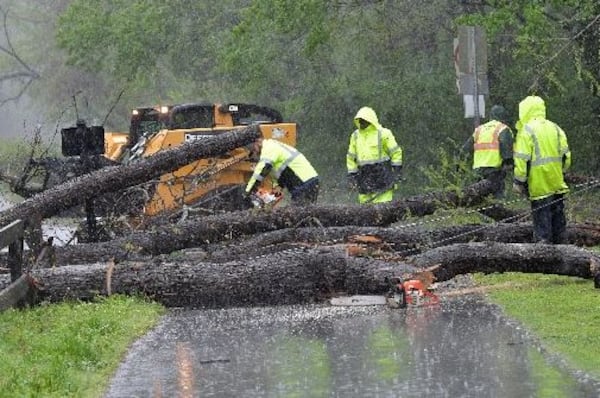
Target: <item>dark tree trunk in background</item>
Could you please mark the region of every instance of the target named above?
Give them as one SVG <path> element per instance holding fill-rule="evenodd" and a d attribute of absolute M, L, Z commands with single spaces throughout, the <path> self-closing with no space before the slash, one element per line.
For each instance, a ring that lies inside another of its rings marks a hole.
<path fill-rule="evenodd" d="M 457 243 L 463 243 L 475 241 L 492 241 L 508 243 L 533 243 L 533 233 L 531 224 L 472 224 L 429 229 L 414 227 L 390 227 L 386 228 L 350 226 L 321 228 L 317 227 L 307 228 L 283 229 L 256 235 L 226 243 L 206 245 L 197 254 L 210 262 L 224 262 L 251 256 L 258 256 L 300 245 L 332 245 L 350 242 L 354 236 L 374 236 L 380 239 L 384 247 L 400 256 L 413 255 L 432 248 Z M 580 246 L 593 246 L 600 245 L 600 225 L 575 224 L 567 226 L 566 237 L 568 243 Z"/>
<path fill-rule="evenodd" d="M 466 188 L 461 196 L 451 192 L 436 193 L 403 199 L 388 203 L 367 206 L 361 205 L 319 205 L 303 207 L 295 207 L 291 206 L 262 211 L 252 210 L 232 212 L 188 220 L 179 224 L 156 227 L 153 231 L 133 233 L 126 237 L 94 244 L 92 249 L 88 249 L 83 245 L 78 245 L 69 257 L 76 262 L 89 260 L 90 250 L 96 251 L 98 260 L 107 260 L 113 258 L 121 260 L 140 255 L 159 255 L 187 248 L 201 246 L 205 244 L 235 239 L 243 235 L 249 235 L 286 228 L 310 225 L 317 225 L 322 227 L 351 225 L 366 226 L 385 226 L 403 219 L 408 215 L 419 216 L 431 214 L 442 206 L 455 206 L 476 204 L 482 201 L 494 189 L 490 181 L 484 180 Z M 79 252 L 83 257 L 77 257 Z"/>
<path fill-rule="evenodd" d="M 386 228 L 350 226 L 286 228 L 243 237 L 230 241 L 204 244 L 199 240 L 197 244 L 190 243 L 188 247 L 196 247 L 189 250 L 198 261 L 225 262 L 274 253 L 301 245 L 331 245 L 348 242 L 354 235 L 375 235 L 392 251 L 404 256 L 413 255 L 430 248 L 456 243 L 462 243 L 474 241 L 494 241 L 508 243 L 532 243 L 532 228 L 530 224 L 474 224 L 431 229 L 412 227 L 390 227 Z M 59 265 L 90 263 L 116 258 L 142 261 L 151 257 L 148 253 L 153 250 L 153 233 L 146 234 L 139 233 L 125 239 L 94 244 L 82 244 L 74 246 L 55 247 L 54 264 Z M 567 242 L 580 246 L 594 246 L 600 244 L 600 226 L 585 224 L 576 224 L 567 226 Z M 172 240 L 178 239 L 174 236 Z"/>
<path fill-rule="evenodd" d="M 126 165 L 105 168 L 82 176 L 66 183 L 54 187 L 34 196 L 11 208 L 0 213 L 0 225 L 5 225 L 17 219 L 22 219 L 27 222 L 31 216 L 35 215 L 43 219 L 57 214 L 62 211 L 82 203 L 86 200 L 104 193 L 113 192 L 154 179 L 165 173 L 173 171 L 195 160 L 217 156 L 239 147 L 246 145 L 256 140 L 259 135 L 257 126 L 251 126 L 240 130 L 227 132 L 222 134 L 188 142 L 178 147 L 160 152 L 136 162 Z"/>

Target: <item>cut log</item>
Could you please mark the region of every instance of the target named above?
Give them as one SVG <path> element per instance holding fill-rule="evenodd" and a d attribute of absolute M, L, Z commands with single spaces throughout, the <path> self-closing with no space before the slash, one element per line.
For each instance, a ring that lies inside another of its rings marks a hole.
<path fill-rule="evenodd" d="M 347 243 L 352 236 L 377 236 L 400 256 L 414 255 L 429 249 L 454 243 L 462 243 L 482 241 L 493 241 L 507 243 L 533 243 L 533 232 L 531 224 L 500 224 L 479 224 L 459 225 L 433 229 L 405 226 L 383 228 L 350 226 L 321 228 L 288 228 L 254 235 L 234 241 L 203 246 L 201 251 L 197 250 L 198 256 L 212 262 L 224 262 L 242 258 L 267 254 L 303 244 L 308 245 L 326 245 Z M 600 245 L 600 225 L 586 224 L 567 225 L 566 242 L 578 246 L 593 246 Z"/>
<path fill-rule="evenodd" d="M 423 269 L 432 269 L 438 281 L 444 281 L 460 274 L 475 272 L 525 272 L 548 273 L 592 279 L 598 272 L 599 257 L 588 251 L 571 245 L 507 244 L 491 243 L 456 244 L 434 249 L 406 261 L 386 261 L 367 258 L 349 257 L 343 248 L 298 249 L 247 260 L 219 264 L 204 262 L 189 262 L 183 253 L 175 260 L 166 261 L 134 262 L 128 261 L 116 264 L 77 265 L 36 270 L 33 276 L 43 284 L 43 297 L 52 302 L 67 299 L 87 300 L 108 292 L 126 294 L 143 294 L 167 306 L 207 308 L 307 303 L 320 302 L 336 294 L 385 294 L 389 289 L 387 278 L 411 275 Z M 107 270 L 111 266 L 110 286 L 107 286 Z"/>
<path fill-rule="evenodd" d="M 319 250 L 301 250 L 254 259 L 244 262 L 232 262 L 221 264 L 187 262 L 184 257 L 175 262 L 125 262 L 114 265 L 111 275 L 110 291 L 114 294 L 143 294 L 169 307 L 217 308 L 236 306 L 256 306 L 320 302 L 338 293 L 361 294 L 386 293 L 389 287 L 386 278 L 416 270 L 408 264 L 394 264 L 374 259 L 347 257 L 343 249 L 324 249 Z M 44 287 L 43 298 L 53 302 L 69 299 L 87 300 L 106 293 L 106 276 L 107 264 L 69 266 L 38 270 L 34 274 Z"/>
<path fill-rule="evenodd" d="M 304 245 L 329 245 L 348 242 L 348 237 L 355 235 L 377 235 L 400 255 L 407 256 L 417 254 L 424 250 L 454 243 L 463 243 L 475 241 L 494 241 L 508 243 L 533 243 L 533 234 L 531 224 L 520 224 L 474 224 L 432 229 L 412 227 L 362 227 L 356 226 L 287 228 L 261 233 L 223 242 L 204 244 L 201 239 L 195 242 L 190 242 L 186 247 L 193 247 L 196 261 L 224 262 L 271 254 Z M 152 244 L 158 231 L 134 234 L 127 239 L 99 243 L 60 247 L 54 247 L 54 264 L 59 265 L 90 263 L 105 261 L 114 258 L 144 261 L 157 254 Z M 600 245 L 600 226 L 589 224 L 567 225 L 567 243 L 579 246 L 591 246 Z M 169 239 L 177 239 L 182 234 L 178 233 Z M 201 228 L 203 224 L 195 224 Z"/>
<path fill-rule="evenodd" d="M 33 280 L 29 275 L 23 274 L 13 282 L 9 284 L 6 288 L 0 290 L 0 312 L 11 308 L 18 307 L 26 301 L 28 297 L 31 297 L 33 286 Z"/>
<path fill-rule="evenodd" d="M 554 274 L 592 279 L 597 274 L 594 265 L 599 263 L 599 257 L 591 252 L 572 245 L 529 244 L 513 243 L 483 242 L 479 243 L 455 244 L 432 249 L 413 258 L 411 263 L 420 268 L 438 266 L 433 272 L 438 281 L 444 281 L 452 278 L 457 275 L 475 272 L 491 273 L 498 272 L 516 272 Z"/>
<path fill-rule="evenodd" d="M 322 227 L 350 225 L 367 226 L 385 226 L 403 219 L 408 215 L 421 216 L 431 214 L 441 206 L 451 206 L 470 205 L 478 203 L 493 191 L 493 184 L 485 180 L 466 188 L 460 196 L 453 191 L 429 194 L 402 199 L 390 203 L 371 205 L 318 205 L 303 207 L 290 206 L 268 210 L 247 210 L 215 215 L 189 220 L 176 225 L 165 225 L 148 232 L 135 232 L 126 237 L 95 244 L 88 249 L 82 244 L 72 249 L 70 263 L 90 261 L 90 256 L 95 255 L 98 260 L 107 261 L 110 257 L 119 261 L 137 256 L 158 255 L 211 243 L 236 239 L 243 236 L 286 228 L 310 225 L 317 225 Z"/>
<path fill-rule="evenodd" d="M 6 225 L 17 219 L 21 219 L 27 222 L 33 214 L 43 219 L 57 214 L 62 211 L 82 203 L 103 193 L 113 192 L 151 180 L 161 175 L 175 170 L 198 159 L 218 156 L 236 148 L 244 146 L 256 140 L 259 135 L 257 126 L 250 126 L 241 130 L 232 131 L 198 140 L 189 141 L 178 147 L 160 152 L 127 165 L 104 168 L 89 174 L 78 177 L 71 181 L 54 187 L 32 197 L 11 208 L 0 213 L 0 225 Z"/>

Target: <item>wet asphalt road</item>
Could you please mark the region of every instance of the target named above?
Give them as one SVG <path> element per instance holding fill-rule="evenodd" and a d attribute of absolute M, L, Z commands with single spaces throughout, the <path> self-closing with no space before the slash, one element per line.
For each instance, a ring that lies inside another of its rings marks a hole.
<path fill-rule="evenodd" d="M 600 397 L 599 384 L 565 368 L 563 361 L 543 353 L 533 339 L 518 326 L 504 318 L 496 307 L 487 303 L 479 296 L 463 296 L 458 298 L 443 298 L 441 305 L 400 310 L 379 306 L 362 307 L 296 306 L 218 310 L 172 310 L 153 331 L 135 343 L 114 377 L 105 397 L 375 397 Z"/>

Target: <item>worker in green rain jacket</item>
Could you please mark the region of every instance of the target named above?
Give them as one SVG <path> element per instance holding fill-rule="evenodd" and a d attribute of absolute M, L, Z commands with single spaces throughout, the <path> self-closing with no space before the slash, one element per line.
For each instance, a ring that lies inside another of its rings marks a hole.
<path fill-rule="evenodd" d="M 487 179 L 495 183 L 494 197 L 498 198 L 503 197 L 505 188 L 505 179 L 507 172 L 513 168 L 513 134 L 510 128 L 507 124 L 507 113 L 504 107 L 500 105 L 494 105 L 490 111 L 490 120 L 486 123 L 478 126 L 463 147 L 462 153 L 472 149 L 473 155 L 473 163 L 472 167 L 482 179 Z"/>
<path fill-rule="evenodd" d="M 546 243 L 563 243 L 566 226 L 563 197 L 569 190 L 564 178 L 564 173 L 571 165 L 571 156 L 565 132 L 556 124 L 546 119 L 546 108 L 543 99 L 537 96 L 529 96 L 519 103 L 519 120 L 517 124 L 517 134 L 514 147 L 514 176 L 513 191 L 527 195 L 531 203 L 535 241 Z"/>
<path fill-rule="evenodd" d="M 359 203 L 375 203 L 388 202 L 393 199 L 394 184 L 400 181 L 402 170 L 402 149 L 397 143 L 393 133 L 379 124 L 377 115 L 371 107 L 361 107 L 354 118 L 354 123 L 357 128 L 351 135 L 346 161 L 350 188 L 358 190 L 358 197 Z"/>
<path fill-rule="evenodd" d="M 291 195 L 291 202 L 295 205 L 305 205 L 315 203 L 317 200 L 319 189 L 319 179 L 316 171 L 303 154 L 293 147 L 274 139 L 268 139 L 260 138 L 253 144 L 253 151 L 260 154 L 258 162 L 255 167 L 253 174 L 247 184 L 245 191 L 245 196 L 248 197 L 256 191 L 266 176 L 271 175 L 272 179 L 280 186 L 287 189 Z"/>

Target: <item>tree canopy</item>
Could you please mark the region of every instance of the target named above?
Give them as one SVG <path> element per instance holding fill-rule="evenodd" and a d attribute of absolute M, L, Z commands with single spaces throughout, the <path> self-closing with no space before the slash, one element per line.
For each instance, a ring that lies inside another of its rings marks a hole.
<path fill-rule="evenodd" d="M 366 104 L 375 108 L 383 125 L 391 129 L 405 150 L 405 168 L 417 181 L 424 176 L 419 171 L 430 164 L 439 164 L 438 152 L 441 147 L 451 152 L 471 134 L 474 121 L 464 118 L 463 101 L 457 90 L 451 45 L 460 25 L 483 25 L 487 34 L 490 93 L 485 104 L 503 103 L 515 121 L 519 101 L 531 92 L 547 100 L 549 118 L 563 126 L 569 137 L 577 170 L 596 174 L 600 168 L 598 131 L 600 64 L 600 6 L 595 0 L 541 1 L 519 2 L 500 0 L 365 1 L 281 0 L 224 0 L 214 4 L 187 0 L 46 0 L 46 19 L 55 23 L 36 32 L 54 37 L 50 51 L 23 45 L 18 50 L 39 75 L 34 86 L 40 100 L 54 113 L 72 97 L 84 92 L 91 113 L 101 118 L 121 92 L 125 92 L 107 124 L 122 125 L 131 107 L 160 103 L 242 101 L 272 106 L 301 125 L 300 147 L 333 186 L 345 174 L 344 159 L 355 110 Z M 34 1 L 21 1 L 19 7 L 33 7 Z M 18 36 L 24 43 L 33 39 L 22 32 Z M 9 72 L 12 67 L 3 61 L 0 70 Z M 61 102 L 50 104 L 48 98 L 61 98 Z"/>

